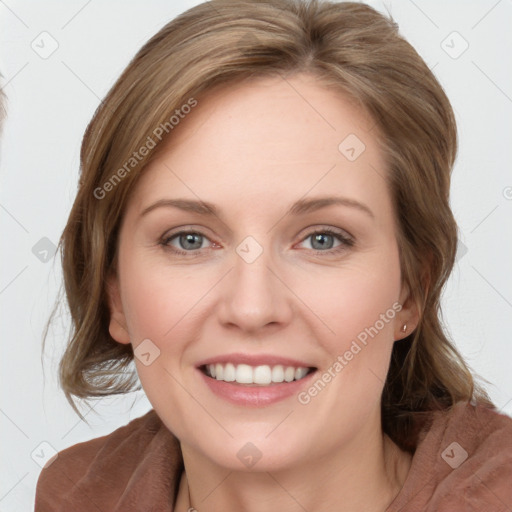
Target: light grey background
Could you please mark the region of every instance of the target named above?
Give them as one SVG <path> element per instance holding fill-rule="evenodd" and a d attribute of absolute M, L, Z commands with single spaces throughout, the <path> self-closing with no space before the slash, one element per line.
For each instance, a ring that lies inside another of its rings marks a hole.
<path fill-rule="evenodd" d="M 200 2 L 192 1 L 147 0 L 138 2 L 56 1 L 37 2 L 0 0 L 0 70 L 8 99 L 8 116 L 1 145 L 0 225 L 2 240 L 2 262 L 0 266 L 1 356 L 0 417 L 1 433 L 0 512 L 32 510 L 37 478 L 46 459 L 56 450 L 108 433 L 151 408 L 142 391 L 119 399 L 102 399 L 87 416 L 91 428 L 77 418 L 57 386 L 56 367 L 64 346 L 68 323 L 65 314 L 50 333 L 43 374 L 41 362 L 41 335 L 61 280 L 60 260 L 55 257 L 44 263 L 44 250 L 58 242 L 76 191 L 81 137 L 100 100 L 141 45 L 175 15 Z M 444 316 L 449 332 L 473 369 L 493 384 L 487 388 L 498 407 L 512 416 L 512 340 L 510 334 L 512 327 L 512 108 L 512 4 L 511 0 L 445 1 L 400 0 L 368 2 L 380 10 L 389 10 L 405 35 L 433 69 L 453 103 L 459 127 L 460 147 L 452 184 L 452 206 L 462 232 L 459 259 L 443 298 Z M 53 44 L 59 47 L 48 56 Z"/>

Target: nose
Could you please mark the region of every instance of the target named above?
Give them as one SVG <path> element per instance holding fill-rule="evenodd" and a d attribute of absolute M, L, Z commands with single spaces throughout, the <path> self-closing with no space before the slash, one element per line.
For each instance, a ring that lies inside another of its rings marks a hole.
<path fill-rule="evenodd" d="M 241 330 L 247 333 L 253 334 L 267 326 L 282 327 L 290 322 L 293 315 L 293 293 L 287 285 L 272 257 L 271 250 L 263 249 L 263 245 L 249 237 L 238 246 L 233 257 L 233 267 L 222 283 L 220 304 L 218 312 L 220 322 L 225 326 L 231 327 L 236 326 Z"/>

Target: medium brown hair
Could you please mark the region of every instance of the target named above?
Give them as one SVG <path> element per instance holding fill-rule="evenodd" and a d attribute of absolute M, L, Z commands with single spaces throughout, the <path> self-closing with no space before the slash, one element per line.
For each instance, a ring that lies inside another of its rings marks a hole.
<path fill-rule="evenodd" d="M 167 24 L 140 49 L 99 106 L 85 132 L 81 152 L 81 171 L 77 195 L 59 244 L 63 266 L 65 290 L 72 320 L 70 338 L 59 367 L 60 383 L 71 406 L 81 417 L 72 396 L 85 398 L 119 394 L 138 389 L 131 345 L 117 343 L 109 334 L 109 311 L 105 285 L 107 276 L 115 270 L 118 231 L 127 200 L 144 169 L 158 152 L 150 151 L 132 167 L 127 161 L 154 137 L 157 127 L 168 126 L 162 142 L 173 136 L 169 118 L 192 100 L 201 102 L 201 93 L 255 77 L 310 73 L 323 85 L 334 88 L 371 114 L 387 165 L 387 181 L 394 206 L 402 277 L 420 311 L 419 325 L 408 337 L 394 344 L 390 366 L 382 397 L 382 428 L 402 449 L 414 449 L 419 421 L 429 411 L 448 408 L 458 401 L 476 401 L 493 407 L 486 393 L 475 382 L 465 362 L 445 333 L 441 324 L 440 295 L 455 262 L 458 229 L 449 205 L 450 176 L 457 149 L 457 133 L 453 110 L 441 86 L 415 49 L 400 36 L 395 21 L 366 5 L 353 2 L 289 0 L 214 0 L 192 7 Z"/>

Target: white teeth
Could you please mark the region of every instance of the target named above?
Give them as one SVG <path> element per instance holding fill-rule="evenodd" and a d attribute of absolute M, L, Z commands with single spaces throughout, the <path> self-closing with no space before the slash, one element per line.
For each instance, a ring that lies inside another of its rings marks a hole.
<path fill-rule="evenodd" d="M 254 369 L 254 376 L 253 381 L 257 384 L 270 384 L 272 380 L 271 377 L 271 370 L 270 366 L 266 365 L 264 366 L 259 366 Z"/>
<path fill-rule="evenodd" d="M 297 368 L 295 371 L 295 380 L 299 380 L 304 377 L 307 373 L 307 368 L 300 367 L 302 368 Z"/>
<path fill-rule="evenodd" d="M 284 371 L 283 366 L 279 365 L 272 367 L 272 373 L 271 378 L 273 382 L 279 383 L 284 381 Z"/>
<path fill-rule="evenodd" d="M 290 382 L 304 378 L 308 373 L 308 368 L 304 367 L 284 367 L 281 365 L 270 366 L 268 365 L 252 366 L 245 364 L 235 365 L 231 363 L 223 364 L 218 363 L 216 364 L 210 364 L 206 366 L 206 371 L 209 376 L 218 380 L 229 382 L 236 382 L 242 384 L 251 384 L 268 385 L 272 383 Z"/>
<path fill-rule="evenodd" d="M 239 364 L 241 365 L 237 365 L 236 370 L 235 378 L 236 382 L 241 383 L 248 384 L 253 383 L 253 370 L 251 366 L 243 364 Z"/>
<path fill-rule="evenodd" d="M 293 379 L 294 381 L 295 373 L 295 368 L 291 367 L 287 367 L 284 372 L 284 378 L 286 382 L 291 382 Z"/>
<path fill-rule="evenodd" d="M 229 363 L 225 365 L 224 370 L 224 380 L 227 382 L 231 382 L 235 381 L 236 377 L 236 369 L 234 365 L 230 363 Z"/>

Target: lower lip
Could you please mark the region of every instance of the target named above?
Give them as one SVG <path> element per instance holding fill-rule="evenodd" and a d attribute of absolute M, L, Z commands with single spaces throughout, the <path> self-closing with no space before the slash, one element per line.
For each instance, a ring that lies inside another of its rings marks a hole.
<path fill-rule="evenodd" d="M 197 369 L 204 381 L 213 393 L 222 398 L 234 404 L 244 406 L 263 407 L 277 402 L 299 393 L 302 388 L 309 383 L 317 371 L 313 371 L 303 378 L 297 381 L 278 383 L 266 386 L 252 385 L 246 385 L 218 380 L 207 376 L 199 369 Z"/>

